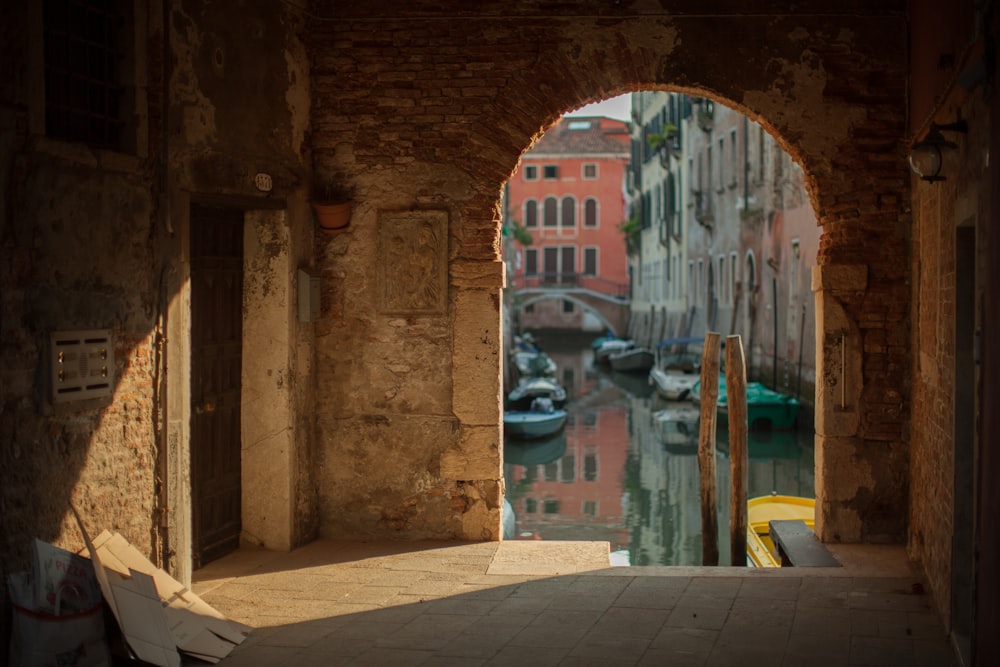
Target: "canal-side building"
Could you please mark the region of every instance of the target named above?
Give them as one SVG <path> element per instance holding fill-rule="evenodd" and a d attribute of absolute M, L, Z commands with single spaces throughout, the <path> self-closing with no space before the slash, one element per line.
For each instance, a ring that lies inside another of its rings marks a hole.
<path fill-rule="evenodd" d="M 687 96 L 653 91 L 632 94 L 633 130 L 631 144 L 632 157 L 629 174 L 630 206 L 628 255 L 631 280 L 629 334 L 642 345 L 655 345 L 664 339 L 683 335 L 688 326 L 688 298 L 683 268 L 687 254 L 687 240 L 682 213 L 685 199 L 682 149 L 686 127 L 680 120 L 691 111 Z"/>
<path fill-rule="evenodd" d="M 668 338 L 702 336 L 708 331 L 741 336 L 749 377 L 812 404 L 815 379 L 815 331 L 809 279 L 818 247 L 819 232 L 805 187 L 802 170 L 761 125 L 733 109 L 706 99 L 677 93 L 645 92 L 632 94 L 634 123 L 632 146 L 633 161 L 630 173 L 631 215 L 636 224 L 628 259 L 634 278 L 631 302 L 630 334 L 641 343 L 651 345 Z"/>
<path fill-rule="evenodd" d="M 628 276 L 623 235 L 620 229 L 625 218 L 624 182 L 629 158 L 629 129 L 626 121 L 597 116 L 565 117 L 544 133 L 535 145 L 522 156 L 520 166 L 508 182 L 506 190 L 505 224 L 508 230 L 508 287 L 516 294 L 531 288 L 542 288 L 532 296 L 514 300 L 512 306 L 516 329 L 556 328 L 601 332 L 610 327 L 582 302 L 561 296 L 561 290 L 586 290 L 611 298 L 621 298 L 627 290 Z M 530 244 L 519 242 L 519 234 L 530 234 Z"/>

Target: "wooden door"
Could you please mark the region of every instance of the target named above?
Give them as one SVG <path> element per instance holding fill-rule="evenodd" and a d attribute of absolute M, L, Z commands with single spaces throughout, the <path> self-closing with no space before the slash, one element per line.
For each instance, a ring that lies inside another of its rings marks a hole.
<path fill-rule="evenodd" d="M 192 495 L 193 565 L 195 569 L 238 548 L 241 525 L 241 405 L 243 240 L 243 211 L 191 206 L 191 334 L 192 338 L 190 451 Z"/>

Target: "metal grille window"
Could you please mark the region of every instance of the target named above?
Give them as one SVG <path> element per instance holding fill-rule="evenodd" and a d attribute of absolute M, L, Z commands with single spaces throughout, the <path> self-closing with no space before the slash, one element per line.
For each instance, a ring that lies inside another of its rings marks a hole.
<path fill-rule="evenodd" d="M 46 134 L 51 137 L 116 150 L 126 150 L 133 147 L 125 140 L 131 106 L 127 101 L 124 72 L 126 63 L 130 61 L 129 36 L 132 24 L 131 3 L 117 0 L 46 0 L 44 8 L 45 80 L 45 104 Z"/>

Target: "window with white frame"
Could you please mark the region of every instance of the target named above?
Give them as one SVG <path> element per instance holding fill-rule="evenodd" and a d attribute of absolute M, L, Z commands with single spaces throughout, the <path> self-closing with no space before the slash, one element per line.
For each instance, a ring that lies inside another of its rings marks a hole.
<path fill-rule="evenodd" d="M 584 203 L 584 218 L 583 223 L 584 227 L 594 228 L 598 226 L 598 201 L 594 198 L 587 198 Z"/>
<path fill-rule="evenodd" d="M 598 247 L 584 247 L 583 270 L 583 275 L 596 276 L 598 273 Z"/>
<path fill-rule="evenodd" d="M 535 165 L 526 165 L 524 169 L 523 175 L 524 181 L 533 181 L 538 180 L 538 167 Z"/>
<path fill-rule="evenodd" d="M 525 251 L 525 274 L 530 276 L 538 274 L 538 250 L 534 248 L 527 248 Z"/>
<path fill-rule="evenodd" d="M 582 176 L 584 180 L 596 180 L 598 177 L 598 164 L 594 163 L 586 163 L 582 165 Z"/>
<path fill-rule="evenodd" d="M 554 228 L 558 226 L 558 200 L 554 197 L 550 196 L 545 199 L 543 205 L 543 226 Z"/>
<path fill-rule="evenodd" d="M 565 196 L 562 201 L 562 208 L 561 225 L 565 228 L 571 228 L 576 226 L 576 202 L 574 198 L 570 196 Z"/>
<path fill-rule="evenodd" d="M 559 178 L 559 169 L 558 165 L 543 165 L 543 180 L 555 180 Z"/>
<path fill-rule="evenodd" d="M 524 213 L 525 227 L 530 228 L 537 227 L 538 223 L 538 209 L 537 202 L 533 199 L 527 199 L 524 203 Z"/>

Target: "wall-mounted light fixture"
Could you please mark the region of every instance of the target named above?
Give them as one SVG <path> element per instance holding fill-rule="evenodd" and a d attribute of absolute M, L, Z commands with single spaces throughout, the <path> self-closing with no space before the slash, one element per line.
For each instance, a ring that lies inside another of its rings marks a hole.
<path fill-rule="evenodd" d="M 956 144 L 947 140 L 941 133 L 946 132 L 967 133 L 967 123 L 963 119 L 953 123 L 941 125 L 932 123 L 928 132 L 922 140 L 914 144 L 911 148 L 909 160 L 912 171 L 920 176 L 922 180 L 932 182 L 946 180 L 940 173 L 943 161 L 942 150 L 958 148 Z"/>

